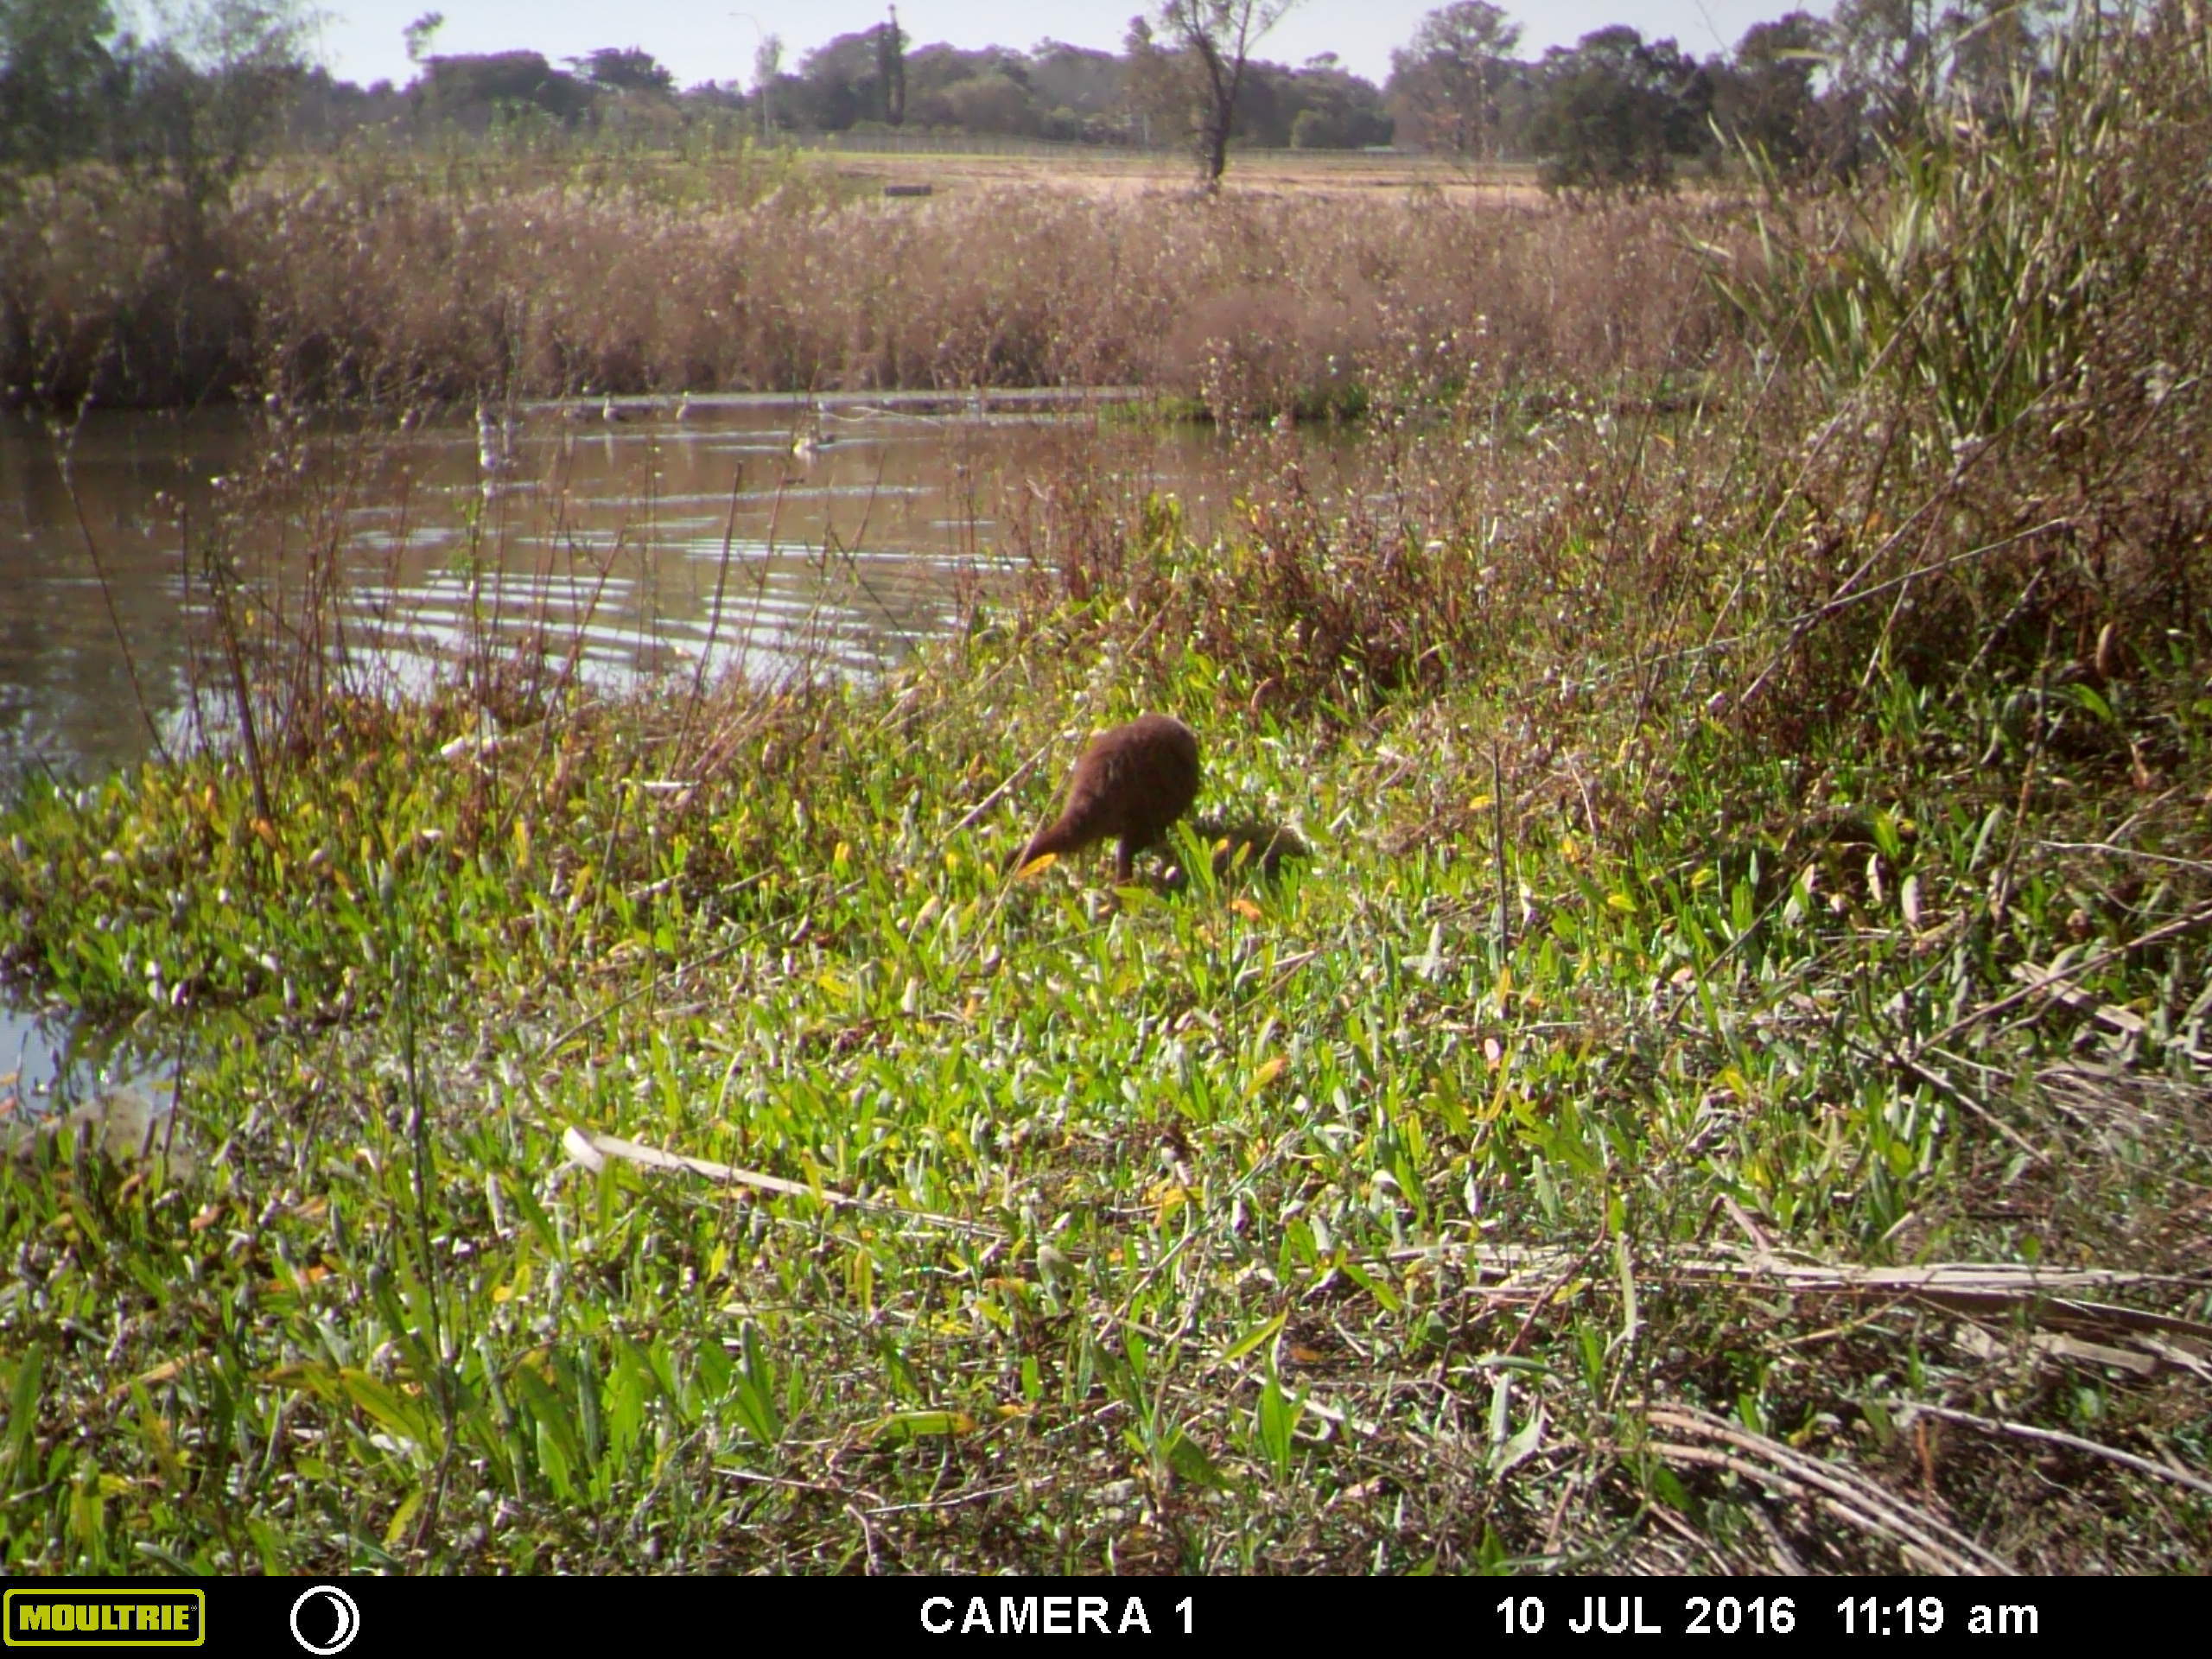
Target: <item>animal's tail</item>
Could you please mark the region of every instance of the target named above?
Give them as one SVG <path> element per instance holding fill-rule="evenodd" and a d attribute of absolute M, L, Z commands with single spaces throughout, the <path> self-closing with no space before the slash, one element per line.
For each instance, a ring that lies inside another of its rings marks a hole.
<path fill-rule="evenodd" d="M 1272 876 L 1283 860 L 1311 857 L 1311 848 L 1300 834 L 1290 825 L 1262 819 L 1205 817 L 1192 821 L 1195 832 L 1211 850 L 1215 876 L 1224 876 L 1240 865 Z"/>

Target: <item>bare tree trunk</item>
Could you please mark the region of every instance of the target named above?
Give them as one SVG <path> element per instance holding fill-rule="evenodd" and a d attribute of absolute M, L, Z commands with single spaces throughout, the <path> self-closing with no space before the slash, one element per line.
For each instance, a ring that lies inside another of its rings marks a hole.
<path fill-rule="evenodd" d="M 1241 58 L 1231 68 L 1211 41 L 1201 38 L 1194 42 L 1202 60 L 1207 78 L 1207 101 L 1202 115 L 1198 136 L 1201 176 L 1207 191 L 1218 193 L 1226 166 L 1226 152 L 1234 123 L 1235 103 L 1243 69 Z"/>
<path fill-rule="evenodd" d="M 1211 192 L 1219 191 L 1242 80 L 1252 48 L 1299 0 L 1161 0 L 1160 16 L 1162 28 L 1196 59 L 1204 76 L 1192 137 L 1203 184 Z"/>

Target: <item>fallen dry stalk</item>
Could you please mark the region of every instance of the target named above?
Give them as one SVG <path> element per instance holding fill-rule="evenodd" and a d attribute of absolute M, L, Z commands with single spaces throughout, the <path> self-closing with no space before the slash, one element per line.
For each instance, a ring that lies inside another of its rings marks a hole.
<path fill-rule="evenodd" d="M 1961 1016 L 1919 1045 L 1923 1049 L 1938 1046 L 1963 1030 L 2003 1014 L 2038 995 L 2049 994 L 2066 982 L 2121 958 L 2131 952 L 2180 936 L 2212 923 L 2212 906 L 2204 906 L 2127 941 L 2039 976 L 2034 982 Z"/>
<path fill-rule="evenodd" d="M 1924 1511 L 1904 1503 L 1855 1471 L 1807 1456 L 1776 1440 L 1693 1408 L 1651 1406 L 1646 1415 L 1652 1427 L 1732 1447 L 1746 1457 L 1732 1457 L 1707 1446 L 1655 1443 L 1650 1449 L 1665 1459 L 1687 1464 L 1722 1465 L 1763 1483 L 1789 1490 L 1792 1484 L 1819 1493 L 1824 1507 L 1863 1529 L 1886 1536 L 1932 1570 L 1955 1576 L 1984 1573 L 2011 1576 L 2015 1571 L 2001 1559 Z"/>
<path fill-rule="evenodd" d="M 899 1216 L 990 1237 L 1004 1236 L 997 1229 L 961 1218 L 859 1198 L 826 1186 L 813 1185 L 709 1160 L 664 1151 L 620 1138 L 571 1126 L 563 1131 L 561 1142 L 569 1161 L 593 1173 L 602 1169 L 609 1157 L 649 1169 L 686 1172 L 723 1185 L 742 1185 L 789 1196 L 810 1197 L 830 1205 Z"/>
<path fill-rule="evenodd" d="M 2012 1421 L 1992 1419 L 1959 1409 L 1916 1402 L 1899 1400 L 1891 1402 L 1901 1424 L 1908 1423 L 1914 1415 L 1928 1415 L 1978 1429 L 1987 1433 L 2008 1435 L 2066 1446 L 2212 1496 L 2212 1479 L 2065 1432 L 2046 1429 Z"/>

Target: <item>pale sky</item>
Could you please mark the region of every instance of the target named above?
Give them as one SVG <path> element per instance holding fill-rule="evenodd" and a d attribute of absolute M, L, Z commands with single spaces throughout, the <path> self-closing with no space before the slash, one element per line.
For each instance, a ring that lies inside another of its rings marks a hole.
<path fill-rule="evenodd" d="M 671 70 L 681 86 L 709 79 L 751 81 L 751 64 L 760 32 L 780 35 L 788 71 L 808 49 L 884 19 L 883 0 L 746 0 L 741 10 L 707 0 L 322 0 L 324 60 L 337 75 L 359 82 L 411 78 L 401 31 L 415 18 L 435 9 L 446 16 L 433 49 L 448 54 L 534 48 L 556 62 L 602 48 L 642 48 Z M 1826 15 L 1833 0 L 1568 0 L 1519 6 L 1503 1 L 1522 26 L 1524 56 L 1612 23 L 1631 23 L 1649 38 L 1672 36 L 1688 53 L 1700 58 L 1732 48 L 1751 25 L 1800 9 Z M 916 46 L 942 41 L 969 49 L 995 44 L 1027 51 L 1045 38 L 1117 51 L 1130 16 L 1148 7 L 1143 0 L 905 0 L 900 25 Z M 1409 40 L 1421 16 L 1442 0 L 1306 0 L 1259 46 L 1257 56 L 1295 65 L 1317 54 L 1333 50 L 1349 68 L 1380 84 L 1389 73 L 1389 53 Z"/>

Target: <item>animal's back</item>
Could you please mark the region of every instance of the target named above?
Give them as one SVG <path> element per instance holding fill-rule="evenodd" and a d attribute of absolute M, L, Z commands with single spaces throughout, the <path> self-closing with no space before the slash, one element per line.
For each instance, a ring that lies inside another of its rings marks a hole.
<path fill-rule="evenodd" d="M 1196 735 L 1179 721 L 1166 715 L 1149 715 L 1095 735 L 1076 763 L 1061 815 L 1034 836 L 1017 862 L 1024 865 L 1047 853 L 1071 853 L 1107 836 L 1118 841 L 1117 874 L 1126 881 L 1135 852 L 1158 842 L 1194 802 L 1199 784 L 1199 757 Z"/>
<path fill-rule="evenodd" d="M 1096 735 L 1079 760 L 1071 779 L 1063 818 L 1078 821 L 1085 842 L 1109 836 L 1126 837 L 1145 846 L 1158 839 L 1193 803 L 1200 779 L 1196 736 L 1180 721 L 1170 716 L 1150 715 Z"/>

